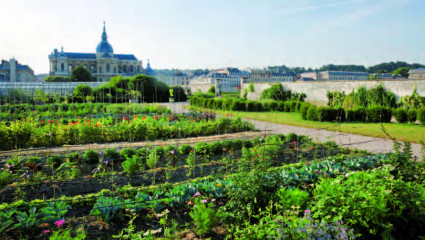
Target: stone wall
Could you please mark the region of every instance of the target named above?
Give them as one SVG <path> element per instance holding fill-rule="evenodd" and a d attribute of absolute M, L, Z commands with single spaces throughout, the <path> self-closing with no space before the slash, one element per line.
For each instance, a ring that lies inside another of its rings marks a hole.
<path fill-rule="evenodd" d="M 425 80 L 388 80 L 384 81 L 352 81 L 312 82 L 282 82 L 281 84 L 284 89 L 291 90 L 292 92 L 303 93 L 307 95 L 306 101 L 316 103 L 322 105 L 326 104 L 328 100 L 326 96 L 328 91 L 335 91 L 349 93 L 354 89 L 358 89 L 361 85 L 367 89 L 375 87 L 382 84 L 386 90 L 393 92 L 396 96 L 398 100 L 404 96 L 412 94 L 415 86 L 416 86 L 418 95 L 425 96 Z M 241 98 L 243 95 L 245 87 L 248 92 L 247 99 L 252 100 L 259 100 L 262 91 L 270 87 L 274 83 L 253 83 L 254 87 L 254 92 L 249 92 L 249 87 L 250 83 L 243 83 L 241 89 Z"/>
<path fill-rule="evenodd" d="M 215 84 L 191 84 L 187 86 L 191 88 L 192 94 L 197 92 L 200 91 L 203 93 L 209 92 L 207 91 L 213 86 L 215 86 Z"/>

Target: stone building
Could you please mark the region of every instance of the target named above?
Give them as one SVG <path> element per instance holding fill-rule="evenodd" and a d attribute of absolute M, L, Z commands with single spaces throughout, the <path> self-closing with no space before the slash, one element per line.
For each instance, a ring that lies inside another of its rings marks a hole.
<path fill-rule="evenodd" d="M 218 69 L 210 71 L 208 74 L 199 76 L 190 80 L 190 85 L 195 84 L 199 85 L 206 84 L 215 84 L 218 79 L 223 92 L 237 92 L 241 82 L 241 78 L 247 78 L 250 74 L 249 72 L 241 71 L 236 68 L 225 68 L 223 69 Z"/>
<path fill-rule="evenodd" d="M 27 65 L 23 65 L 18 63 L 18 61 L 13 58 L 8 61 L 2 60 L 1 64 L 0 65 L 0 82 L 32 82 L 37 81 L 37 79 L 32 69 Z"/>
<path fill-rule="evenodd" d="M 420 68 L 416 69 L 413 69 L 409 71 L 409 75 L 408 79 L 411 80 L 425 80 L 425 68 Z"/>
<path fill-rule="evenodd" d="M 245 82 L 250 82 L 254 83 L 263 82 L 293 82 L 296 80 L 296 76 L 294 73 L 290 72 L 277 72 L 269 70 L 250 70 L 250 73 L 244 81 Z"/>
<path fill-rule="evenodd" d="M 320 72 L 309 72 L 301 73 L 301 80 L 308 81 L 308 80 L 319 81 L 360 81 L 367 80 L 370 74 L 365 72 L 356 72 L 334 71 L 322 71 Z"/>
<path fill-rule="evenodd" d="M 133 76 L 142 73 L 143 71 L 142 61 L 138 60 L 133 54 L 115 54 L 111 45 L 108 41 L 105 26 L 104 24 L 101 40 L 96 49 L 96 53 L 63 52 L 63 47 L 60 52 L 56 49 L 49 55 L 50 69 L 50 75 L 69 76 L 74 68 L 78 66 L 82 66 L 89 70 L 92 75 L 96 77 L 98 82 L 104 82 L 108 81 L 113 77 L 118 75 L 125 76 Z"/>

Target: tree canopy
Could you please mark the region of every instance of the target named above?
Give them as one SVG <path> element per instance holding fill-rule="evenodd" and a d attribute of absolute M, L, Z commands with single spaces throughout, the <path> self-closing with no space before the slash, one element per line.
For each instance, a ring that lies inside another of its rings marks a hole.
<path fill-rule="evenodd" d="M 398 68 L 395 70 L 393 72 L 394 75 L 398 75 L 403 77 L 407 77 L 406 78 L 409 76 L 409 73 L 408 73 L 410 69 L 407 67 L 402 67 Z"/>
<path fill-rule="evenodd" d="M 71 80 L 74 82 L 90 82 L 95 81 L 93 78 L 93 77 L 89 71 L 85 68 L 82 66 L 78 66 L 74 68 L 71 73 Z"/>

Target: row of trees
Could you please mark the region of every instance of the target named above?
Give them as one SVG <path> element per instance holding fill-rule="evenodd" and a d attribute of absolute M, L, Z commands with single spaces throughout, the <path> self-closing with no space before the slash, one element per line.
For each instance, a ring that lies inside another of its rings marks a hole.
<path fill-rule="evenodd" d="M 408 76 L 408 69 L 423 68 L 425 67 L 424 65 L 417 63 L 410 64 L 405 62 L 398 61 L 396 62 L 392 62 L 382 63 L 368 67 L 366 67 L 363 65 L 335 65 L 333 64 L 325 65 L 319 68 L 314 69 L 310 68 L 307 69 L 303 67 L 295 67 L 291 68 L 284 65 L 278 66 L 269 66 L 268 69 L 272 71 L 281 72 L 291 72 L 300 73 L 314 71 L 351 71 L 358 72 L 381 73 L 391 73 L 395 75 L 400 75 L 406 77 Z"/>
<path fill-rule="evenodd" d="M 49 76 L 45 78 L 45 82 L 96 82 L 96 78 L 85 68 L 82 66 L 78 66 L 72 70 L 71 75 L 70 77 L 60 76 Z"/>

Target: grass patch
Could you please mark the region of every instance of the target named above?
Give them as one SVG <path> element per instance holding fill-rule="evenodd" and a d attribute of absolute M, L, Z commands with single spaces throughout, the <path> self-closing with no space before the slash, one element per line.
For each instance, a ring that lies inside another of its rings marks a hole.
<path fill-rule="evenodd" d="M 367 136 L 382 138 L 388 138 L 383 132 L 380 123 L 340 123 L 342 124 L 327 122 L 319 122 L 303 120 L 300 113 L 276 112 L 244 112 L 230 111 L 203 109 L 206 111 L 213 111 L 219 114 L 225 115 L 230 113 L 234 116 L 239 116 L 243 118 L 256 120 L 273 123 L 288 125 L 303 127 L 317 129 L 323 129 L 331 131 L 336 131 Z M 388 123 L 384 123 L 382 124 L 390 135 L 400 141 L 405 141 L 417 143 L 421 141 L 425 141 L 425 127 L 418 125 L 410 124 Z M 199 109 L 201 108 L 196 108 L 189 106 L 193 109 Z"/>

